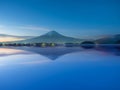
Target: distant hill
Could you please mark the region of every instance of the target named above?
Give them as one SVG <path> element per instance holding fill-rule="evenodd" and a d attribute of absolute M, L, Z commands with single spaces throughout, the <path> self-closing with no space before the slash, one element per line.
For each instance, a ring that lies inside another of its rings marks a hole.
<path fill-rule="evenodd" d="M 58 33 L 59 32 L 53 31 L 51 31 L 43 35 L 30 39 L 19 41 L 19 43 L 38 43 L 42 42 L 53 43 L 71 43 L 69 42 L 73 43 L 77 42 L 75 43 L 80 42 L 83 40 L 75 38 L 66 36 L 63 35 Z M 17 41 L 17 43 L 18 43 L 18 42 Z"/>
<path fill-rule="evenodd" d="M 116 35 L 109 36 L 107 37 L 101 38 L 95 41 L 99 44 L 114 44 L 118 41 L 120 40 L 120 34 L 118 34 Z"/>

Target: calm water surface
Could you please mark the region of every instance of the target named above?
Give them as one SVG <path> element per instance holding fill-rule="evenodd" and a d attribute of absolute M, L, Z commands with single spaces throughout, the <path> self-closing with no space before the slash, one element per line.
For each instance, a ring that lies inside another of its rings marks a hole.
<path fill-rule="evenodd" d="M 0 90 L 120 90 L 120 51 L 115 49 L 94 49 L 86 50 L 78 47 L 76 48 L 66 48 L 62 47 L 54 48 L 45 48 L 25 47 L 8 48 L 4 47 L 6 48 L 0 48 Z"/>

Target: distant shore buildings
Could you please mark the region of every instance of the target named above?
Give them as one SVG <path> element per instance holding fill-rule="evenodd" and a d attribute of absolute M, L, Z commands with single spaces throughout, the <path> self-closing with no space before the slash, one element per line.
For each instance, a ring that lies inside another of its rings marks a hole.
<path fill-rule="evenodd" d="M 60 43 L 62 44 L 58 43 L 60 44 L 56 43 L 48 43 L 44 42 L 36 43 L 21 43 L 23 42 L 19 43 L 21 42 L 17 43 L 7 43 L 9 42 L 5 43 L 0 43 L 0 47 L 12 47 L 10 46 L 15 47 L 39 47 L 43 48 L 48 47 L 62 47 L 60 46 L 65 47 L 81 47 L 85 49 L 91 49 L 97 47 L 97 46 L 102 47 L 108 47 L 108 45 L 109 45 L 110 48 L 111 44 L 110 45 L 108 44 L 103 44 L 99 44 L 93 41 L 84 41 L 80 43 Z M 113 45 L 111 46 L 116 48 L 119 49 L 120 49 L 120 40 L 118 41 Z"/>
<path fill-rule="evenodd" d="M 18 47 L 23 46 L 32 47 L 30 46 L 39 47 L 54 47 L 58 45 L 55 43 L 0 43 L 0 46 L 20 46 Z"/>

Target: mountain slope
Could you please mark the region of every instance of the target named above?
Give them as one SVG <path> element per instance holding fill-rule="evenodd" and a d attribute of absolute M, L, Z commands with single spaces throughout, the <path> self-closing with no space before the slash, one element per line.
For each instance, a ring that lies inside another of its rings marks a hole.
<path fill-rule="evenodd" d="M 95 41 L 98 43 L 101 44 L 115 44 L 119 39 L 120 41 L 120 34 L 116 34 L 118 35 L 109 36 L 104 38 L 101 38 Z"/>
<path fill-rule="evenodd" d="M 71 43 L 75 42 L 79 42 L 82 40 L 74 38 L 65 36 L 60 34 L 55 31 L 51 31 L 47 33 L 38 37 L 34 38 L 21 41 L 19 42 L 24 43 L 38 43 L 42 42 L 53 43 L 70 43 L 71 41 Z"/>

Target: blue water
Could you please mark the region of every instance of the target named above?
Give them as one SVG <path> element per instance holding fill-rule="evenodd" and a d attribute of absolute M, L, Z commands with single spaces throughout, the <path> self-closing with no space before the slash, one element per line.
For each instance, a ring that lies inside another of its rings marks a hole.
<path fill-rule="evenodd" d="M 0 48 L 0 90 L 120 90 L 120 55 L 119 50 L 113 49 L 112 50 L 108 49 L 94 49 L 86 50 L 79 48 L 27 48 L 23 48 L 19 47 L 21 48 L 11 48 L 13 49 L 5 48 Z"/>

